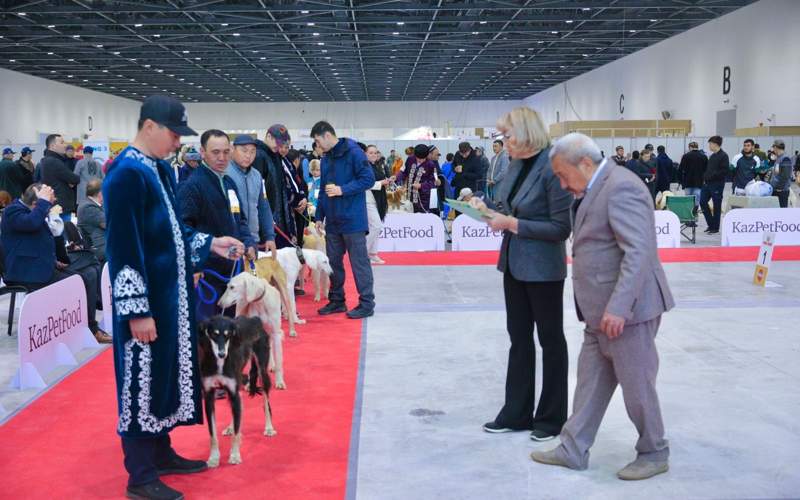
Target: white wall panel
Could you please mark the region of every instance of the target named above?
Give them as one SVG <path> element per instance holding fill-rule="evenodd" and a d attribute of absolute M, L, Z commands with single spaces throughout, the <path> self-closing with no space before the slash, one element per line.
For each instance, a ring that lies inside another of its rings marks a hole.
<path fill-rule="evenodd" d="M 527 98 L 524 102 L 540 112 L 547 123 L 555 123 L 557 111 L 561 120 L 660 119 L 662 110 L 670 111 L 673 118 L 694 120 L 694 135 L 716 135 L 716 111 L 737 108 L 737 128 L 753 127 L 762 122 L 766 125 L 800 125 L 800 93 L 797 89 L 800 81 L 800 58 L 796 50 L 800 45 L 800 0 L 762 0 L 748 6 Z M 731 68 L 731 86 L 729 95 L 723 95 L 723 69 L 726 65 Z M 619 94 L 625 95 L 625 110 L 622 116 L 619 112 Z M 774 114 L 774 123 L 767 122 Z"/>
<path fill-rule="evenodd" d="M 38 144 L 42 134 L 61 133 L 68 140 L 81 137 L 86 133 L 92 134 L 91 139 L 130 139 L 135 135 L 140 106 L 138 102 L 0 68 L 0 143 L 19 144 Z M 89 132 L 89 119 L 91 115 L 93 130 Z"/>

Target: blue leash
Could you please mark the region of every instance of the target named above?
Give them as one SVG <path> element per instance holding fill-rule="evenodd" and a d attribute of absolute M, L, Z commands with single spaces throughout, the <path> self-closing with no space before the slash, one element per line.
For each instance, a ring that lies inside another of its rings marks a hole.
<path fill-rule="evenodd" d="M 201 302 L 208 305 L 217 303 L 219 296 L 214 287 L 205 280 L 205 275 L 211 275 L 223 283 L 227 283 L 235 276 L 241 272 L 241 260 L 237 260 L 234 265 L 232 275 L 226 278 L 215 271 L 208 269 L 203 269 L 202 272 L 204 276 L 199 280 L 196 288 L 198 296 Z M 204 295 L 204 287 L 206 292 L 208 292 L 208 295 Z M 250 266 L 253 266 L 252 261 Z"/>

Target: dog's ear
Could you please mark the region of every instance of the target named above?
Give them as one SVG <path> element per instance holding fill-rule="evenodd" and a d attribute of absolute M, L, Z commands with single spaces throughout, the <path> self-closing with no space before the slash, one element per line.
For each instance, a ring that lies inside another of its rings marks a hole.
<path fill-rule="evenodd" d="M 245 297 L 248 303 L 252 303 L 263 291 L 265 284 L 260 278 L 251 277 L 245 281 Z"/>
<path fill-rule="evenodd" d="M 206 320 L 202 320 L 204 321 L 199 321 L 197 324 L 197 330 L 199 335 L 205 335 L 207 331 L 208 323 Z"/>

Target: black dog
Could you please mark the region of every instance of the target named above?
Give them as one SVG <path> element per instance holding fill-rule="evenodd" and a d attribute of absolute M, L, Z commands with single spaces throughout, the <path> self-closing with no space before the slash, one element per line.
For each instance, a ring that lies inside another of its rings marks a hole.
<path fill-rule="evenodd" d="M 200 371 L 202 379 L 206 413 L 211 437 L 211 448 L 208 464 L 209 468 L 219 466 L 219 450 L 215 418 L 215 390 L 222 387 L 230 398 L 233 421 L 222 434 L 234 436 L 229 458 L 229 464 L 241 464 L 240 452 L 242 405 L 239 390 L 242 384 L 242 373 L 248 361 L 251 361 L 248 384 L 250 397 L 262 392 L 264 396 L 265 425 L 264 436 L 274 436 L 276 432 L 272 424 L 271 411 L 268 395 L 271 384 L 267 368 L 269 359 L 269 338 L 259 318 L 238 317 L 234 320 L 221 316 L 215 316 L 199 324 Z M 256 384 L 261 378 L 261 388 Z"/>

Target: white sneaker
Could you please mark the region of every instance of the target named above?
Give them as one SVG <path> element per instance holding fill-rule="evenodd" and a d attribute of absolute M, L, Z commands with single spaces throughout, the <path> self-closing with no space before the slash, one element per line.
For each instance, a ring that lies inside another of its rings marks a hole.
<path fill-rule="evenodd" d="M 384 261 L 377 256 L 372 256 L 374 257 L 370 257 L 370 260 L 371 264 L 385 264 L 385 261 Z"/>

